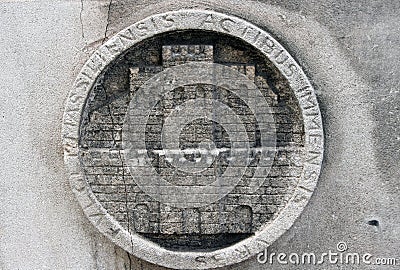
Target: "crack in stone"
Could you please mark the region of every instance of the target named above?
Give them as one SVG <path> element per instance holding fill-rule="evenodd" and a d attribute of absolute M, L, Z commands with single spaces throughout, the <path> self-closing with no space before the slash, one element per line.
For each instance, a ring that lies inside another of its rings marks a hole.
<path fill-rule="evenodd" d="M 82 16 L 83 16 L 84 3 L 82 2 L 85 0 L 81 0 L 80 16 L 81 32 L 82 38 L 85 38 L 84 33 L 84 29 L 83 20 Z"/>
<path fill-rule="evenodd" d="M 94 252 L 93 256 L 94 262 L 94 267 L 95 269 L 99 269 L 98 260 L 98 243 L 97 241 L 99 240 L 95 239 L 94 238 L 93 245 Z"/>
<path fill-rule="evenodd" d="M 124 185 L 125 201 L 125 206 L 127 217 L 127 228 L 129 233 L 131 233 L 130 224 L 129 210 L 128 203 L 128 198 L 127 185 L 125 175 L 125 170 L 124 168 L 125 166 L 121 152 L 121 151 L 120 147 L 118 150 L 118 154 L 120 161 L 121 159 L 122 173 L 122 177 Z M 115 125 L 114 119 L 112 113 L 110 102 L 107 103 L 107 108 L 110 118 L 112 126 L 114 127 Z M 104 92 L 105 98 L 108 102 L 109 101 L 109 97 L 110 98 L 104 85 L 104 82 L 101 82 L 101 85 Z M 118 148 L 115 136 L 114 130 L 111 132 L 113 141 L 114 147 Z M 133 269 L 132 268 L 132 260 L 129 252 L 127 252 L 129 260 L 129 270 Z M 133 242 L 131 237 L 131 248 L 133 251 Z M 111 3 L 113 1 L 112 0 L 109 2 Z"/>
<path fill-rule="evenodd" d="M 132 256 L 128 251 L 127 253 L 129 261 L 129 270 L 132 270 L 133 262 L 131 256 Z"/>
<path fill-rule="evenodd" d="M 102 43 L 103 45 L 104 43 L 105 42 L 107 38 L 107 34 L 110 23 L 110 13 L 113 0 L 110 0 L 109 5 L 108 3 L 107 18 L 107 23 L 105 28 L 104 37 Z"/>
<path fill-rule="evenodd" d="M 131 233 L 130 226 L 130 219 L 129 214 L 128 199 L 127 186 L 125 176 L 125 172 L 124 168 L 125 166 L 123 160 L 122 154 L 121 153 L 121 149 L 118 150 L 119 157 L 121 161 L 122 167 L 122 177 L 124 185 L 125 199 L 125 205 L 127 217 L 127 228 L 129 233 Z M 129 260 L 129 270 L 133 269 L 132 268 L 132 260 L 129 252 L 127 252 Z M 131 242 L 131 248 L 133 251 L 133 243 L 132 238 L 130 238 Z"/>

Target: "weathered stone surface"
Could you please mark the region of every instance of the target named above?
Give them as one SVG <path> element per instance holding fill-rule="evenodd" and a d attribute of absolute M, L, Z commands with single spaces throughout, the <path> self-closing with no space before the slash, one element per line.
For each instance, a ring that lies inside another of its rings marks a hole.
<path fill-rule="evenodd" d="M 3 41 L 1 59 L 3 88 L 1 141 L 4 157 L 2 165 L 1 214 L 1 268 L 8 269 L 163 269 L 127 254 L 96 231 L 86 220 L 69 190 L 63 167 L 60 134 L 60 124 L 65 101 L 77 72 L 93 51 L 102 43 L 104 36 L 111 36 L 136 21 L 154 13 L 191 7 L 214 9 L 241 17 L 262 27 L 279 39 L 297 60 L 312 80 L 322 109 L 327 144 L 324 165 L 318 187 L 310 203 L 293 227 L 269 248 L 274 252 L 326 252 L 334 249 L 338 241 L 346 241 L 351 251 L 369 252 L 377 256 L 398 257 L 399 244 L 398 174 L 399 147 L 398 132 L 398 96 L 399 52 L 394 44 L 398 44 L 398 1 L 352 2 L 325 1 L 321 4 L 310 1 L 265 1 L 236 3 L 229 1 L 121 1 L 113 0 L 111 4 L 107 1 L 7 1 L 0 4 L 3 14 L 0 25 Z M 267 265 L 259 265 L 255 257 L 228 269 L 265 269 Z M 268 265 L 269 269 L 292 269 L 293 265 L 276 265 Z M 377 269 L 375 265 L 354 267 L 354 269 Z M 109 181 L 103 178 L 92 178 L 94 182 Z M 307 141 L 316 141 L 319 137 L 307 137 Z M 153 66 L 159 59 L 151 58 Z M 291 162 L 299 164 L 294 157 Z"/>
<path fill-rule="evenodd" d="M 322 120 L 313 88 L 299 66 L 284 48 L 266 32 L 239 18 L 216 12 L 196 10 L 182 10 L 152 16 L 134 24 L 116 35 L 96 51 L 91 58 L 100 57 L 108 68 L 103 71 L 92 69 L 92 60 L 88 61 L 78 77 L 66 108 L 64 126 L 73 126 L 65 132 L 64 138 L 75 139 L 78 143 L 78 156 L 70 157 L 70 151 L 66 152 L 66 164 L 70 167 L 72 186 L 76 183 L 76 174 L 87 180 L 87 188 L 75 191 L 87 216 L 101 232 L 132 254 L 164 266 L 201 269 L 223 266 L 239 262 L 262 251 L 265 246 L 257 243 L 255 236 L 270 244 L 289 228 L 307 203 L 316 185 L 322 160 L 323 146 Z M 212 249 L 222 260 L 199 263 L 199 258 L 207 258 Z M 302 161 L 299 166 L 293 166 L 287 156 L 287 149 L 294 149 L 295 159 Z M 237 248 L 246 250 L 246 256 L 238 256 L 234 251 L 223 251 L 237 242 Z M 103 178 L 103 188 L 92 189 L 93 178 Z M 138 233 L 162 246 L 153 252 L 152 243 L 138 237 Z M 188 40 L 202 41 L 197 45 L 177 45 Z M 180 209 L 187 208 L 196 212 L 196 219 Z M 113 207 L 113 201 L 118 206 L 125 200 L 124 212 Z M 71 108 L 82 112 L 82 118 L 70 114 Z M 109 152 L 115 160 L 115 150 L 120 160 L 110 162 L 111 158 L 103 155 Z M 109 228 L 119 227 L 119 234 L 109 235 Z M 123 185 L 114 185 L 114 178 L 122 178 Z M 319 136 L 321 140 L 310 142 L 305 138 Z M 221 239 L 222 235 L 225 239 L 209 244 L 209 238 Z M 83 174 L 77 174 L 77 163 L 78 158 Z M 162 203 L 172 206 L 168 211 L 162 210 Z M 198 252 L 183 255 L 175 250 Z M 278 161 L 274 164 L 275 152 L 280 152 Z M 79 94 L 85 102 L 75 103 Z M 159 257 L 159 252 L 164 252 L 169 259 Z M 127 190 L 134 190 L 137 184 L 140 191 L 132 193 Z M 159 59 L 161 64 L 154 66 L 154 59 Z M 235 44 L 221 50 L 224 44 Z M 92 76 L 87 75 L 87 68 L 93 72 Z M 216 149 L 219 154 L 209 156 Z M 129 72 L 118 73 L 125 68 Z M 117 77 L 130 75 L 128 79 Z M 213 48 L 220 48 L 217 54 Z M 127 88 L 125 81 L 131 81 Z M 243 58 L 248 62 L 242 65 Z"/>

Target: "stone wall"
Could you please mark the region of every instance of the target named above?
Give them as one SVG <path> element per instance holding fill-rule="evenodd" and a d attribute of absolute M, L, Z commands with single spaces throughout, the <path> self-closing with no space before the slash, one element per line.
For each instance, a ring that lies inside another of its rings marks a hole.
<path fill-rule="evenodd" d="M 326 141 L 323 167 L 317 188 L 310 202 L 294 225 L 268 248 L 272 252 L 327 252 L 334 249 L 339 242 L 346 242 L 350 252 L 370 253 L 377 257 L 398 257 L 400 239 L 398 181 L 400 174 L 398 163 L 400 156 L 398 92 L 400 67 L 399 36 L 399 1 L 339 1 L 335 0 L 321 1 L 296 0 L 282 1 L 216 1 L 129 1 L 125 0 L 71 1 L 30 1 L 9 0 L 0 2 L 1 66 L 0 77 L 2 81 L 0 139 L 2 154 L 0 197 L 0 269 L 166 269 L 139 259 L 123 250 L 105 237 L 88 221 L 71 190 L 63 159 L 61 125 L 66 101 L 77 74 L 92 52 L 113 35 L 137 21 L 153 14 L 184 8 L 210 9 L 240 17 L 266 30 L 279 40 L 303 68 L 315 88 L 322 113 Z M 129 65 L 113 70 L 114 79 L 103 84 L 115 95 L 103 99 L 109 104 L 110 98 L 123 97 L 130 85 L 129 70 L 135 66 Z M 293 269 L 293 265 L 262 265 L 255 257 L 224 269 Z M 110 165 L 119 160 L 119 152 L 112 150 L 105 155 L 91 159 L 110 160 Z M 353 269 L 396 269 L 396 266 L 352 265 Z M 326 265 L 326 269 L 337 269 L 338 265 Z M 307 269 L 320 269 L 320 266 L 307 265 Z M 147 209 L 139 206 L 137 214 Z M 122 204 L 120 212 L 125 212 L 126 205 Z M 105 177 L 95 181 L 106 181 Z M 116 147 L 110 143 L 107 148 Z M 151 57 L 161 57 L 155 53 Z"/>

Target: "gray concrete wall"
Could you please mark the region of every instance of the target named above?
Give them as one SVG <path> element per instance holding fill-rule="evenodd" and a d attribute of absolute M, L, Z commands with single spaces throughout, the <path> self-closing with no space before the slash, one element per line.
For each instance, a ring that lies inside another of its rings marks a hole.
<path fill-rule="evenodd" d="M 324 163 L 318 186 L 308 206 L 292 228 L 269 248 L 271 252 L 300 253 L 310 251 L 320 253 L 335 250 L 338 242 L 345 241 L 352 252 L 370 253 L 376 257 L 400 257 L 399 171 L 400 149 L 399 112 L 400 96 L 399 1 L 284 1 L 184 1 L 66 1 L 1 1 L 0 6 L 0 78 L 2 92 L 0 106 L 1 181 L 0 190 L 0 269 L 163 269 L 139 260 L 115 246 L 98 232 L 87 220 L 72 193 L 64 166 L 61 137 L 61 125 L 65 101 L 79 70 L 92 51 L 110 36 L 136 21 L 154 13 L 192 7 L 212 9 L 241 17 L 263 28 L 277 38 L 299 62 L 315 87 L 322 111 L 326 140 Z M 226 269 L 290 269 L 294 266 L 272 265 L 261 265 L 254 258 Z M 374 266 L 355 266 L 351 269 L 396 269 L 396 266 Z M 325 269 L 341 269 L 336 265 L 325 265 Z M 306 269 L 322 269 L 307 265 Z"/>

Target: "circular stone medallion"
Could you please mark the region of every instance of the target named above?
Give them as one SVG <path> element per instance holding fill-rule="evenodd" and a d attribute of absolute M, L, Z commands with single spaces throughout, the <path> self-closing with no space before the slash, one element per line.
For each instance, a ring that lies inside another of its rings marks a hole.
<path fill-rule="evenodd" d="M 131 254 L 155 264 L 177 269 L 205 269 L 225 266 L 243 261 L 264 250 L 290 228 L 309 200 L 318 181 L 323 155 L 323 135 L 321 115 L 313 88 L 300 67 L 284 48 L 269 34 L 256 26 L 237 17 L 205 10 L 181 10 L 151 16 L 121 31 L 96 50 L 83 67 L 68 98 L 63 123 L 63 137 L 65 162 L 69 169 L 71 185 L 86 215 L 99 231 Z"/>

